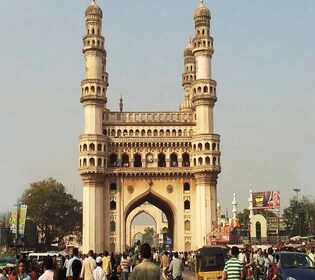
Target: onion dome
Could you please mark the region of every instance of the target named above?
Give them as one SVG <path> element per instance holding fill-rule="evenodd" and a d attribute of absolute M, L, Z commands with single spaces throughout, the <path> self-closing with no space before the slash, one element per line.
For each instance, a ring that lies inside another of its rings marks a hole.
<path fill-rule="evenodd" d="M 203 0 L 201 0 L 201 2 L 197 9 L 196 10 L 194 14 L 194 19 L 198 17 L 207 17 L 211 18 L 211 15 L 209 9 L 203 4 Z"/>
<path fill-rule="evenodd" d="M 102 11 L 100 7 L 95 3 L 95 0 L 92 1 L 92 2 L 87 8 L 85 12 L 85 16 L 88 17 L 98 17 L 102 18 Z"/>
<path fill-rule="evenodd" d="M 193 105 L 190 99 L 189 98 L 189 92 L 187 91 L 185 91 L 185 101 L 184 99 L 180 106 L 180 111 L 191 111 L 193 109 Z"/>
<path fill-rule="evenodd" d="M 193 45 L 191 41 L 191 39 L 189 43 L 187 46 L 184 51 L 184 55 L 185 57 L 188 56 L 193 56 L 192 49 L 193 51 Z"/>

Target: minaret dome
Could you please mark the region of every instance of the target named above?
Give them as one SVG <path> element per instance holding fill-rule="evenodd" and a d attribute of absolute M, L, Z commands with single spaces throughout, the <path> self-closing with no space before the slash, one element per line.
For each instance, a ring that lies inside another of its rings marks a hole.
<path fill-rule="evenodd" d="M 211 18 L 210 10 L 203 4 L 203 2 L 202 0 L 200 4 L 197 8 L 194 14 L 194 18 L 196 21 L 196 18 L 201 17 L 207 17 Z"/>
<path fill-rule="evenodd" d="M 87 8 L 85 12 L 85 17 L 92 17 L 90 18 L 97 17 L 102 18 L 102 11 L 100 7 L 95 3 L 95 0 L 93 0 L 89 6 Z"/>

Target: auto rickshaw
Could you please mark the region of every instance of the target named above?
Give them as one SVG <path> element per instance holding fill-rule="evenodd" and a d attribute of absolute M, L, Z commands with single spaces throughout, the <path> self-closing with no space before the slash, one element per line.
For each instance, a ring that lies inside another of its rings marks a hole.
<path fill-rule="evenodd" d="M 223 271 L 225 263 L 228 259 L 229 248 L 225 246 L 217 245 L 213 245 L 209 246 L 204 246 L 196 251 L 196 260 L 195 265 L 196 279 L 201 280 L 210 280 L 221 279 L 223 275 Z"/>

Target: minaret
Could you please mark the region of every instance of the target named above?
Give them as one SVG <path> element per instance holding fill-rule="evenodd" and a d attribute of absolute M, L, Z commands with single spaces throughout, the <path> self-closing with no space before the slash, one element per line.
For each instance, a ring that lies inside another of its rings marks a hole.
<path fill-rule="evenodd" d="M 200 4 L 196 10 L 194 15 L 195 27 L 195 36 L 193 40 L 193 48 L 192 52 L 195 58 L 196 74 L 196 78 L 192 85 L 193 96 L 192 101 L 196 111 L 196 119 L 197 125 L 195 133 L 198 134 L 213 133 L 214 128 L 213 125 L 213 108 L 216 101 L 216 81 L 212 80 L 211 67 L 211 59 L 214 52 L 213 47 L 213 39 L 210 35 L 210 21 L 211 17 L 209 9 L 204 5 L 202 0 Z"/>
<path fill-rule="evenodd" d="M 184 51 L 184 70 L 182 74 L 182 84 L 185 94 L 185 98 L 180 107 L 180 111 L 184 112 L 185 111 L 191 111 L 193 107 L 191 99 L 192 98 L 191 89 L 191 85 L 192 83 L 195 79 L 195 59 L 192 52 L 193 48 L 193 45 L 190 38 L 190 41 Z"/>
<path fill-rule="evenodd" d="M 104 188 L 104 171 L 105 165 L 104 154 L 104 150 L 106 139 L 102 132 L 102 120 L 103 113 L 106 108 L 106 92 L 108 84 L 108 75 L 106 71 L 106 52 L 104 48 L 104 43 L 105 39 L 101 36 L 102 26 L 102 11 L 98 5 L 93 0 L 85 11 L 86 27 L 86 33 L 83 39 L 83 52 L 85 59 L 85 78 L 81 83 L 82 92 L 80 100 L 84 108 L 84 122 L 85 120 L 84 133 L 80 137 L 80 147 L 79 172 L 83 181 L 83 252 L 86 253 L 91 249 L 97 252 L 104 252 Z"/>
<path fill-rule="evenodd" d="M 237 211 L 238 213 L 237 206 L 236 195 L 237 194 L 233 193 L 232 209 L 232 217 L 234 225 L 236 224 L 237 218 Z"/>
<path fill-rule="evenodd" d="M 249 204 L 249 208 L 248 208 L 250 212 L 249 216 L 250 220 L 252 218 L 254 214 L 253 209 L 253 192 L 251 188 L 250 193 L 250 195 L 248 199 Z"/>
<path fill-rule="evenodd" d="M 213 120 L 213 108 L 216 101 L 216 82 L 211 79 L 211 60 L 213 53 L 213 40 L 210 34 L 210 10 L 201 2 L 194 14 L 195 28 L 195 36 L 192 41 L 193 46 L 192 53 L 194 57 L 195 77 L 191 84 L 191 99 L 193 108 L 195 113 L 196 123 L 192 137 L 192 154 L 196 183 L 195 187 L 196 193 L 195 203 L 198 207 L 194 221 L 199 230 L 195 232 L 196 243 L 202 244 L 202 239 L 199 233 L 206 235 L 214 230 L 217 224 L 217 175 L 221 172 L 220 163 L 220 136 L 214 133 Z"/>

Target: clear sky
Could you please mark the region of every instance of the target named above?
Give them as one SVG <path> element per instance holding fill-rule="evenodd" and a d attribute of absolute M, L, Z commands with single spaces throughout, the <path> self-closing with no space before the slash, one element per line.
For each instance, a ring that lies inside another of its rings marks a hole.
<path fill-rule="evenodd" d="M 277 0 L 204 0 L 205 5 L 212 11 L 211 34 L 214 38 L 215 52 L 212 61 L 213 78 L 218 82 L 217 92 L 218 100 L 215 107 L 215 132 L 221 135 L 222 169 L 218 182 L 218 197 L 223 209 L 231 209 L 232 192 L 236 192 L 240 210 L 246 209 L 250 187 L 255 191 L 280 190 L 282 207 L 288 205 L 290 197 L 295 195 L 293 188 L 302 188 L 300 194 L 315 199 L 315 90 L 315 0 Z M 0 125 L 1 129 L 0 148 L 0 210 L 10 209 L 21 194 L 30 183 L 52 177 L 63 183 L 76 198 L 82 199 L 81 179 L 77 174 L 78 150 L 78 137 L 83 131 L 83 109 L 80 100 L 80 83 L 84 76 L 84 58 L 82 54 L 82 37 L 85 31 L 84 12 L 91 0 L 26 0 L 2 1 L 0 13 L 1 54 L 0 67 Z M 97 0 L 103 11 L 103 34 L 106 38 L 107 64 L 110 85 L 107 92 L 109 110 L 118 110 L 119 96 L 123 95 L 125 111 L 176 111 L 184 97 L 181 81 L 183 66 L 183 51 L 194 32 L 193 14 L 199 4 L 199 0 Z"/>

